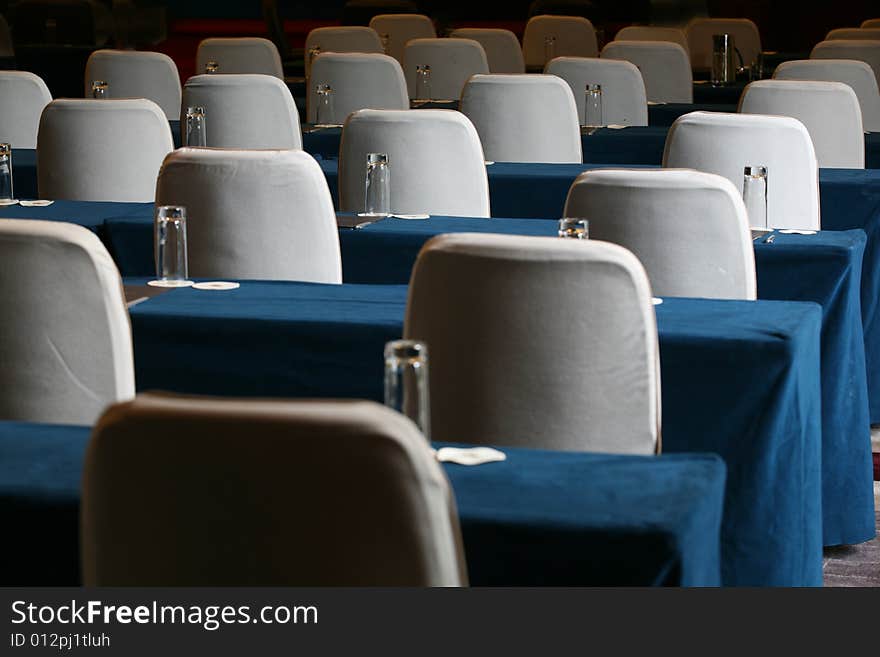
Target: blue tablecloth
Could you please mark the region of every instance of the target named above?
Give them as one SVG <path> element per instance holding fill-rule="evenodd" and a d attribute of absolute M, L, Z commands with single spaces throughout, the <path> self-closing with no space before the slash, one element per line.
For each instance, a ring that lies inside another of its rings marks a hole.
<path fill-rule="evenodd" d="M 681 116 L 688 113 L 698 111 L 724 112 L 733 113 L 737 112 L 737 104 L 720 104 L 706 103 L 700 104 L 694 103 L 690 104 L 684 103 L 660 103 L 660 104 L 648 104 L 648 121 L 650 126 L 671 126 L 674 121 Z"/>
<path fill-rule="evenodd" d="M 821 578 L 822 508 L 821 490 L 820 309 L 814 304 L 770 301 L 746 302 L 670 299 L 657 308 L 662 364 L 664 447 L 665 452 L 715 452 L 727 462 L 729 475 L 722 538 L 722 578 L 726 584 L 820 584 Z M 406 299 L 406 287 L 244 282 L 240 289 L 223 293 L 177 289 L 134 306 L 131 312 L 139 390 L 161 389 L 218 395 L 382 398 L 383 343 L 401 335 Z M 848 499 L 837 512 L 845 518 L 854 512 Z"/>
<path fill-rule="evenodd" d="M 693 84 L 693 102 L 697 104 L 728 105 L 737 105 L 747 82 L 742 81 L 722 86 L 714 86 L 707 81 L 698 81 Z"/>
<path fill-rule="evenodd" d="M 475 467 L 444 465 L 456 497 L 471 585 L 659 585 L 714 586 L 720 584 L 719 533 L 723 503 L 724 465 L 712 455 L 675 455 L 656 458 L 505 449 L 507 461 Z M 0 513 L 6 530 L 0 584 L 26 586 L 79 584 L 79 514 L 82 466 L 89 428 L 0 422 Z"/>

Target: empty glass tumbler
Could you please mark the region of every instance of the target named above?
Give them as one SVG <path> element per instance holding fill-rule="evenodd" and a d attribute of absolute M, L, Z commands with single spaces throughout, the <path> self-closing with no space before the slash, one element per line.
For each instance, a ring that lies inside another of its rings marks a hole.
<path fill-rule="evenodd" d="M 556 57 L 556 36 L 545 36 L 544 41 L 544 54 L 545 64 L 550 61 Z"/>
<path fill-rule="evenodd" d="M 95 80 L 91 82 L 92 96 L 95 99 L 105 99 L 109 98 L 109 87 L 106 81 L 99 80 Z"/>
<path fill-rule="evenodd" d="M 711 78 L 711 83 L 717 85 L 730 83 L 736 81 L 735 47 L 734 38 L 731 34 L 713 34 L 713 48 Z"/>
<path fill-rule="evenodd" d="M 12 151 L 11 144 L 5 143 L 0 143 L 0 204 L 11 204 L 14 200 L 13 192 Z"/>
<path fill-rule="evenodd" d="M 767 203 L 768 186 L 767 167 L 763 166 L 746 166 L 744 169 L 743 198 L 749 219 L 750 226 L 756 228 L 768 228 Z"/>
<path fill-rule="evenodd" d="M 602 94 L 602 90 L 601 85 L 595 84 L 587 84 L 585 90 L 584 123 L 584 127 L 596 128 L 604 125 Z"/>
<path fill-rule="evenodd" d="M 186 208 L 179 206 L 158 206 L 155 212 L 154 234 L 155 244 L 155 259 L 157 280 L 149 282 L 151 285 L 162 287 L 183 287 L 192 285 L 192 281 L 187 280 L 188 271 L 186 227 Z"/>
<path fill-rule="evenodd" d="M 205 74 L 216 74 L 219 70 L 219 63 L 213 60 L 209 60 L 205 66 Z"/>
<path fill-rule="evenodd" d="M 207 147 L 206 134 L 206 115 L 204 107 L 188 107 L 186 111 L 185 140 L 184 145 L 190 147 Z"/>
<path fill-rule="evenodd" d="M 587 219 L 581 218 L 563 218 L 559 220 L 558 229 L 558 236 L 562 238 L 580 239 L 583 240 L 589 239 L 589 223 Z"/>
<path fill-rule="evenodd" d="M 316 88 L 316 110 L 315 121 L 317 125 L 333 125 L 335 117 L 334 114 L 334 97 L 333 90 L 329 84 L 319 84 Z"/>
<path fill-rule="evenodd" d="M 384 153 L 368 153 L 367 158 L 366 169 L 364 214 L 371 216 L 388 216 L 391 212 L 390 194 L 391 190 L 390 172 L 388 155 Z"/>
<path fill-rule="evenodd" d="M 428 351 L 425 343 L 412 340 L 397 340 L 386 343 L 384 354 L 385 361 L 384 394 L 385 405 L 401 413 L 411 419 L 421 431 L 426 439 L 430 440 L 430 406 L 428 376 Z"/>
<path fill-rule="evenodd" d="M 428 100 L 431 98 L 431 70 L 430 65 L 417 65 L 416 70 L 416 81 L 415 98 L 417 99 Z"/>

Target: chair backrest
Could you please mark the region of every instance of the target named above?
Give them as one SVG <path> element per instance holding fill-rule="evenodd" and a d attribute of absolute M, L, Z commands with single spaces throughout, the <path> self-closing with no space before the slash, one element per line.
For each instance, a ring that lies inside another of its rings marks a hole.
<path fill-rule="evenodd" d="M 0 57 L 14 57 L 14 50 L 12 38 L 8 23 L 2 14 L 0 14 Z"/>
<path fill-rule="evenodd" d="M 200 586 L 461 586 L 467 580 L 456 507 L 446 476 L 417 427 L 400 414 L 370 401 L 289 401 L 194 398 L 142 395 L 132 402 L 112 406 L 95 427 L 85 458 L 81 522 L 82 572 L 85 585 Z"/>
<path fill-rule="evenodd" d="M 90 201 L 153 202 L 156 180 L 163 159 L 174 148 L 167 117 L 156 104 L 146 99 L 58 99 L 48 104 L 41 115 L 38 139 L 38 185 L 41 198 Z"/>
<path fill-rule="evenodd" d="M 490 73 L 485 52 L 478 41 L 456 38 L 411 39 L 406 46 L 403 66 L 410 96 L 414 99 L 416 92 L 417 66 L 422 65 L 430 65 L 430 78 L 431 94 L 434 99 L 459 99 L 464 85 L 472 75 Z"/>
<path fill-rule="evenodd" d="M 362 26 L 332 26 L 312 29 L 307 35 L 305 45 L 305 67 L 306 77 L 310 75 L 311 62 L 308 52 L 313 48 L 319 48 L 321 52 L 347 52 L 384 53 L 384 48 L 378 33 L 370 27 Z"/>
<path fill-rule="evenodd" d="M 761 38 L 757 25 L 751 20 L 743 18 L 695 18 L 688 25 L 686 29 L 690 53 L 691 62 L 694 70 L 710 70 L 712 65 L 713 35 L 727 33 L 733 36 L 735 46 L 742 57 L 744 66 L 750 66 L 758 57 L 762 51 Z"/>
<path fill-rule="evenodd" d="M 135 389 L 131 331 L 118 270 L 102 243 L 92 231 L 70 223 L 6 219 L 0 222 L 0 302 L 6 310 L 0 341 L 0 418 L 6 420 L 91 425 L 109 403 L 133 398 Z"/>
<path fill-rule="evenodd" d="M 863 127 L 866 132 L 880 132 L 880 94 L 876 78 L 870 66 L 864 62 L 855 60 L 810 59 L 811 60 L 796 60 L 781 63 L 774 71 L 773 78 L 785 80 L 814 80 L 840 82 L 850 86 L 858 98 L 861 109 Z"/>
<path fill-rule="evenodd" d="M 641 72 L 645 87 L 648 101 L 662 103 L 693 103 L 693 78 L 688 55 L 680 45 L 666 41 L 612 41 L 603 48 L 601 58 L 625 60 L 635 65 Z"/>
<path fill-rule="evenodd" d="M 790 117 L 708 112 L 694 112 L 678 118 L 669 130 L 663 157 L 663 166 L 670 168 L 689 168 L 720 175 L 730 180 L 741 194 L 743 186 L 744 166 L 763 166 L 768 168 L 767 197 L 767 216 L 769 225 L 776 228 L 820 229 L 818 165 L 813 144 L 807 129 L 799 120 Z"/>
<path fill-rule="evenodd" d="M 617 32 L 614 40 L 631 41 L 667 41 L 675 43 L 681 46 L 686 52 L 690 52 L 687 37 L 684 30 L 675 27 L 649 26 L 634 25 L 625 27 Z"/>
<path fill-rule="evenodd" d="M 180 117 L 181 99 L 181 86 L 177 66 L 171 58 L 163 53 L 125 50 L 99 50 L 92 53 L 87 61 L 85 73 L 85 97 L 91 96 L 91 84 L 93 80 L 102 80 L 108 82 L 108 95 L 112 98 L 146 98 L 156 103 L 163 111 L 168 119 L 176 120 Z"/>
<path fill-rule="evenodd" d="M 332 122 L 342 124 L 349 114 L 360 109 L 409 109 L 409 97 L 403 71 L 397 60 L 387 55 L 375 53 L 321 53 L 316 58 L 312 68 L 308 91 L 308 123 L 316 123 L 316 86 L 328 85 L 332 88 L 334 118 Z"/>
<path fill-rule="evenodd" d="M 14 148 L 31 149 L 36 148 L 40 116 L 46 105 L 52 101 L 51 93 L 43 80 L 33 73 L 20 71 L 0 71 L 0 143 L 10 143 Z"/>
<path fill-rule="evenodd" d="M 256 74 L 271 75 L 283 80 L 284 74 L 280 55 L 274 43 L 268 39 L 256 37 L 234 37 L 232 38 L 208 38 L 201 41 L 198 47 L 196 59 L 196 74 L 205 73 L 207 62 L 212 61 L 218 63 L 218 74 Z"/>
<path fill-rule="evenodd" d="M 603 242 L 505 235 L 459 233 L 436 236 L 422 248 L 412 273 L 404 329 L 404 337 L 426 341 L 430 355 L 431 431 L 432 439 L 565 450 L 653 454 L 658 444 L 660 419 L 657 329 L 647 274 L 634 255 L 619 246 Z"/>
<path fill-rule="evenodd" d="M 825 37 L 825 40 L 880 40 L 880 27 L 874 28 L 839 28 L 829 31 Z"/>
<path fill-rule="evenodd" d="M 387 46 L 386 53 L 402 63 L 407 42 L 417 38 L 436 38 L 437 34 L 432 19 L 423 14 L 415 14 L 402 13 L 398 14 L 380 14 L 375 16 L 370 20 L 369 27 L 376 31 L 381 39 L 387 39 Z"/>
<path fill-rule="evenodd" d="M 825 168 L 865 168 L 865 144 L 861 110 L 857 96 L 851 87 L 839 82 L 788 80 L 760 80 L 747 85 L 741 97 L 739 111 L 743 113 L 790 116 L 804 124 L 811 137 L 819 166 Z"/>
<path fill-rule="evenodd" d="M 208 74 L 194 76 L 188 79 L 183 88 L 181 124 L 185 124 L 185 112 L 187 107 L 205 107 L 206 139 L 208 147 L 258 149 L 262 148 L 293 149 L 302 148 L 302 135 L 298 111 L 289 88 L 283 81 L 273 76 L 254 74 Z"/>
<path fill-rule="evenodd" d="M 584 124 L 586 84 L 600 84 L 602 91 L 602 108 L 604 123 L 611 124 L 642 126 L 648 126 L 647 98 L 644 81 L 638 68 L 630 62 L 622 60 L 591 58 L 560 57 L 550 61 L 544 73 L 558 76 L 567 82 L 573 93 L 578 112 L 579 123 Z"/>
<path fill-rule="evenodd" d="M 816 45 L 811 52 L 810 59 L 844 59 L 862 61 L 869 65 L 872 69 L 880 87 L 880 40 L 834 40 L 832 41 L 823 41 Z"/>
<path fill-rule="evenodd" d="M 479 135 L 485 158 L 492 161 L 515 162 L 582 163 L 581 140 L 577 109 L 570 87 L 560 78 L 550 75 L 520 75 L 475 75 L 468 81 L 462 94 L 460 111 L 474 124 Z"/>
<path fill-rule="evenodd" d="M 515 34 L 511 30 L 492 28 L 458 28 L 449 35 L 453 38 L 471 39 L 480 43 L 486 54 L 489 72 L 495 74 L 502 74 L 507 73 L 514 74 L 526 72 L 521 45 Z"/>
<path fill-rule="evenodd" d="M 589 57 L 598 57 L 598 44 L 595 29 L 588 19 L 578 16 L 539 15 L 528 19 L 523 36 L 523 53 L 526 67 L 530 69 L 545 66 L 551 58 L 562 56 Z M 544 40 L 550 37 L 555 38 L 552 54 L 548 59 Z"/>
<path fill-rule="evenodd" d="M 654 169 L 622 170 L 602 169 L 584 172 L 575 181 L 569 191 L 565 209 L 565 217 L 589 217 L 590 238 L 618 244 L 633 252 L 646 269 L 654 294 L 662 296 L 674 296 L 754 300 L 756 296 L 755 262 L 747 212 L 740 194 L 729 180 L 718 175 L 683 169 Z M 694 242 L 702 247 L 694 250 Z"/>
<path fill-rule="evenodd" d="M 158 178 L 155 201 L 160 205 L 180 205 L 187 208 L 188 263 L 190 276 L 208 278 L 291 280 L 341 284 L 341 265 L 339 239 L 332 199 L 325 177 L 313 157 L 301 150 L 229 150 L 181 148 L 166 157 Z"/>
<path fill-rule="evenodd" d="M 862 22 L 861 27 L 864 28 L 871 29 L 880 28 L 880 18 L 873 19 L 869 19 Z"/>
<path fill-rule="evenodd" d="M 480 140 L 474 125 L 462 114 L 453 110 L 361 110 L 350 115 L 344 126 L 340 148 L 339 175 L 339 208 L 344 211 L 360 211 L 364 210 L 366 158 L 368 153 L 386 153 L 389 158 L 392 209 L 395 213 L 408 214 L 426 213 L 440 215 L 490 217 L 488 182 Z"/>

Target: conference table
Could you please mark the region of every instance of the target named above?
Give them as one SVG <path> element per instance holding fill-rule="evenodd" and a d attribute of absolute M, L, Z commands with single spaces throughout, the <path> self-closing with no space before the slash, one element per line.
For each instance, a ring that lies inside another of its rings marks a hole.
<path fill-rule="evenodd" d="M 720 584 L 720 531 L 725 475 L 724 463 L 715 455 L 624 456 L 503 448 L 507 460 L 473 467 L 443 463 L 457 503 L 470 584 L 478 586 L 623 586 L 716 586 Z M 90 428 L 0 421 L 0 515 L 4 520 L 4 558 L 0 564 L 0 582 L 7 586 L 79 586 L 79 512 L 84 456 L 90 433 Z"/>

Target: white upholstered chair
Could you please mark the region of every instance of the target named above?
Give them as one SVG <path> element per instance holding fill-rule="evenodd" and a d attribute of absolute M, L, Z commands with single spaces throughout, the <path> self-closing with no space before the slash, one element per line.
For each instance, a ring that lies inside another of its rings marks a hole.
<path fill-rule="evenodd" d="M 218 74 L 259 74 L 275 76 L 280 79 L 285 78 L 280 55 L 274 43 L 268 39 L 256 37 L 234 37 L 232 38 L 209 38 L 201 41 L 197 50 L 196 65 L 197 74 L 205 73 L 207 62 L 213 61 L 218 64 Z"/>
<path fill-rule="evenodd" d="M 146 586 L 459 586 L 468 583 L 457 512 L 447 478 L 421 433 L 404 416 L 370 401 L 316 401 L 244 400 L 140 395 L 136 400 L 110 408 L 94 429 L 85 459 L 81 521 L 82 572 L 85 585 Z"/>
<path fill-rule="evenodd" d="M 322 170 L 312 156 L 300 150 L 229 150 L 181 148 L 166 157 L 158 178 L 155 201 L 159 205 L 179 205 L 187 208 L 188 257 L 189 273 L 193 277 L 216 278 L 290 280 L 341 284 L 341 265 L 339 241 L 332 198 Z"/>
<path fill-rule="evenodd" d="M 20 71 L 0 71 L 0 143 L 10 143 L 13 148 L 28 149 L 36 148 L 40 116 L 46 105 L 52 101 L 51 93 L 43 80 L 33 73 Z"/>
<path fill-rule="evenodd" d="M 412 214 L 426 213 L 440 215 L 490 217 L 488 182 L 480 140 L 474 125 L 462 114 L 453 110 L 361 110 L 350 115 L 343 129 L 340 151 L 339 172 L 339 208 L 344 211 L 363 211 L 365 200 L 365 174 L 367 153 L 386 153 L 389 157 L 392 209 L 395 213 Z"/>
<path fill-rule="evenodd" d="M 260 148 L 297 149 L 302 147 L 302 136 L 298 111 L 289 88 L 283 81 L 273 76 L 254 74 L 231 74 L 217 75 L 207 74 L 190 77 L 184 85 L 181 120 L 184 125 L 186 108 L 200 106 L 206 109 L 206 138 L 208 147 L 256 149 Z"/>
<path fill-rule="evenodd" d="M 821 42 L 814 47 L 810 55 L 810 59 L 844 59 L 862 61 L 871 66 L 880 87 L 880 40 L 834 40 Z"/>
<path fill-rule="evenodd" d="M 102 243 L 92 231 L 70 223 L 6 219 L 0 222 L 0 302 L 6 311 L 0 335 L 0 418 L 6 420 L 91 425 L 109 404 L 133 398 L 135 390 L 131 331 L 119 273 Z"/>
<path fill-rule="evenodd" d="M 829 31 L 825 37 L 825 40 L 880 40 L 880 27 L 875 28 L 839 28 Z"/>
<path fill-rule="evenodd" d="M 819 166 L 825 168 L 865 168 L 865 147 L 861 108 L 857 97 L 851 86 L 838 82 L 787 80 L 760 80 L 747 85 L 741 97 L 739 111 L 743 113 L 787 116 L 795 118 L 805 125 L 811 137 Z"/>
<path fill-rule="evenodd" d="M 686 29 L 689 47 L 689 53 L 694 70 L 710 70 L 712 65 L 713 35 L 724 33 L 731 34 L 734 39 L 734 43 L 741 56 L 745 66 L 750 66 L 758 57 L 762 51 L 760 34 L 757 26 L 753 21 L 743 18 L 696 18 L 689 23 Z"/>
<path fill-rule="evenodd" d="M 880 94 L 876 78 L 870 66 L 862 61 L 850 60 L 810 59 L 783 62 L 775 70 L 772 78 L 783 80 L 812 80 L 841 82 L 851 87 L 858 98 L 861 109 L 863 127 L 866 132 L 880 132 Z"/>
<path fill-rule="evenodd" d="M 545 73 L 560 77 L 571 87 L 577 107 L 580 125 L 584 123 L 585 88 L 587 84 L 600 84 L 602 89 L 602 106 L 604 123 L 637 126 L 648 126 L 647 98 L 644 81 L 638 68 L 629 61 L 611 59 L 593 58 L 559 57 L 551 61 L 545 69 Z"/>
<path fill-rule="evenodd" d="M 754 300 L 756 296 L 755 262 L 747 212 L 740 194 L 730 181 L 718 175 L 683 169 L 649 169 L 627 170 L 602 169 L 583 172 L 571 186 L 566 202 L 565 217 L 589 217 L 590 238 L 618 244 L 633 252 L 646 269 L 654 294 L 661 296 L 673 296 Z M 702 248 L 692 248 L 697 242 Z"/>
<path fill-rule="evenodd" d="M 526 25 L 523 37 L 523 52 L 526 68 L 531 69 L 543 67 L 548 63 L 545 46 L 545 38 L 554 37 L 553 57 L 565 56 L 586 57 L 598 57 L 598 42 L 593 24 L 586 18 L 574 16 L 540 15 L 531 17 Z"/>
<path fill-rule="evenodd" d="M 479 42 L 485 51 L 490 74 L 516 74 L 525 72 L 525 65 L 521 45 L 515 34 L 509 30 L 493 28 L 460 28 L 453 31 L 450 36 L 454 38 L 470 39 Z"/>
<path fill-rule="evenodd" d="M 425 341 L 430 351 L 431 433 L 433 440 L 565 450 L 651 454 L 658 448 L 660 420 L 658 342 L 651 288 L 645 270 L 633 254 L 616 245 L 603 242 L 505 235 L 456 233 L 430 239 L 419 254 L 411 278 L 404 330 L 406 338 Z"/>
<path fill-rule="evenodd" d="M 174 148 L 167 118 L 157 104 L 145 99 L 61 99 L 50 102 L 42 113 L 37 144 L 39 193 L 42 198 L 53 199 L 95 201 L 153 202 L 157 175 L 163 159 Z"/>
<path fill-rule="evenodd" d="M 690 52 L 687 37 L 683 29 L 675 27 L 670 27 L 647 25 L 635 25 L 625 27 L 618 31 L 614 40 L 631 41 L 666 41 L 679 44 L 686 52 Z"/>
<path fill-rule="evenodd" d="M 402 63 L 406 45 L 410 40 L 418 38 L 436 38 L 437 34 L 432 19 L 422 14 L 378 14 L 371 19 L 369 25 L 382 39 L 387 37 L 387 46 L 386 53 Z"/>
<path fill-rule="evenodd" d="M 662 103 L 693 103 L 693 77 L 687 52 L 679 45 L 668 41 L 612 41 L 604 47 L 601 55 L 603 59 L 613 59 L 629 61 L 640 70 L 644 83 L 648 101 Z"/>
<path fill-rule="evenodd" d="M 311 49 L 318 48 L 322 52 L 347 52 L 384 53 L 383 45 L 379 36 L 374 29 L 364 26 L 330 26 L 312 29 L 307 35 L 305 45 L 305 67 L 306 77 L 310 76 L 311 63 L 309 53 Z"/>
<path fill-rule="evenodd" d="M 91 96 L 91 84 L 93 80 L 102 80 L 108 83 L 110 98 L 146 98 L 156 103 L 164 112 L 168 119 L 176 120 L 180 117 L 181 101 L 181 86 L 177 66 L 170 57 L 162 53 L 155 52 L 120 50 L 99 50 L 92 53 L 87 62 L 85 73 L 85 97 Z"/>
<path fill-rule="evenodd" d="M 457 38 L 428 38 L 411 40 L 406 44 L 403 67 L 410 95 L 413 99 L 416 94 L 417 67 L 421 65 L 430 65 L 430 82 L 432 98 L 444 100 L 449 99 L 459 99 L 464 85 L 473 74 L 489 74 L 488 64 L 485 52 L 477 41 Z"/>
<path fill-rule="evenodd" d="M 738 191 L 742 192 L 744 166 L 764 166 L 768 168 L 767 201 L 768 224 L 773 228 L 820 229 L 818 165 L 812 141 L 806 127 L 799 121 L 790 117 L 727 113 L 693 112 L 677 119 L 670 128 L 663 157 L 663 166 L 670 168 L 689 168 L 721 175 L 731 181 Z"/>
<path fill-rule="evenodd" d="M 522 75 L 475 75 L 468 81 L 462 94 L 460 110 L 475 126 L 479 135 L 485 157 L 492 161 L 517 162 L 582 163 L 580 128 L 576 106 L 570 87 L 560 78 L 550 75 Z"/>
<path fill-rule="evenodd" d="M 316 123 L 316 86 L 329 85 L 333 92 L 333 110 L 335 115 L 332 122 L 342 124 L 350 113 L 360 109 L 409 109 L 409 97 L 403 71 L 397 60 L 387 55 L 375 53 L 320 53 L 313 62 L 308 91 L 308 123 Z"/>

